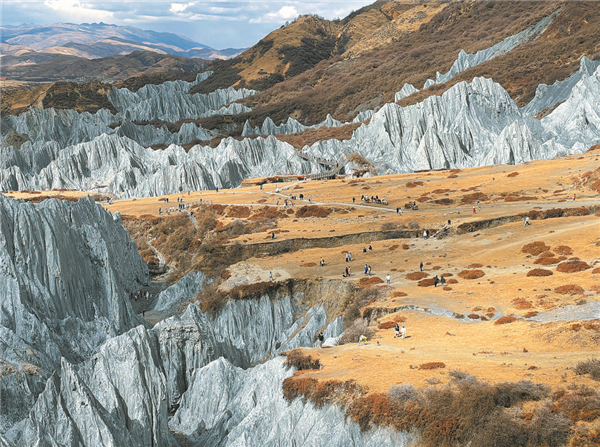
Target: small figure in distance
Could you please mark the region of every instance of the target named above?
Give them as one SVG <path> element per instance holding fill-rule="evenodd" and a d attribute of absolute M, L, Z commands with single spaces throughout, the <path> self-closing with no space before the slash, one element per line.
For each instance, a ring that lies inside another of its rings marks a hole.
<path fill-rule="evenodd" d="M 366 263 L 364 266 L 364 274 L 367 275 L 368 271 L 368 266 Z"/>
<path fill-rule="evenodd" d="M 436 274 L 434 277 L 434 287 L 437 287 L 439 280 L 438 276 Z"/>
<path fill-rule="evenodd" d="M 440 281 L 441 286 L 444 286 L 446 283 L 445 277 L 443 276 L 441 276 Z"/>
<path fill-rule="evenodd" d="M 473 206 L 472 211 L 473 214 L 476 214 L 476 208 L 477 207 Z"/>
<path fill-rule="evenodd" d="M 401 330 L 401 338 L 404 339 L 405 339 L 406 335 L 406 328 L 404 324 L 403 323 Z"/>
<path fill-rule="evenodd" d="M 352 199 L 353 203 L 354 204 L 356 200 L 354 196 Z"/>
<path fill-rule="evenodd" d="M 371 267 L 369 264 L 368 269 L 368 274 L 370 277 L 371 273 Z"/>
<path fill-rule="evenodd" d="M 394 338 L 396 338 L 400 336 L 400 328 L 398 323 L 396 321 L 395 328 L 395 333 Z"/>
<path fill-rule="evenodd" d="M 320 266 L 324 266 L 325 264 L 324 258 L 322 256 L 319 264 Z"/>
<path fill-rule="evenodd" d="M 373 249 L 371 245 L 370 244 L 368 248 L 370 252 L 371 251 L 373 250 Z"/>
<path fill-rule="evenodd" d="M 530 224 L 529 220 L 529 216 L 526 216 L 525 219 L 524 226 L 529 226 Z"/>
<path fill-rule="evenodd" d="M 573 201 L 576 201 L 576 194 L 573 194 Z"/>
<path fill-rule="evenodd" d="M 367 252 L 367 248 L 365 247 L 363 247 L 363 253 L 366 253 Z"/>
<path fill-rule="evenodd" d="M 365 345 L 367 344 L 367 337 L 365 335 L 361 335 L 359 338 L 358 346 Z"/>
<path fill-rule="evenodd" d="M 269 273 L 269 279 L 272 283 L 273 281 L 273 275 L 271 270 Z"/>
<path fill-rule="evenodd" d="M 324 335 L 323 332 L 320 332 L 318 336 L 319 344 L 319 348 L 322 348 L 323 343 L 324 339 Z"/>
<path fill-rule="evenodd" d="M 386 277 L 386 281 L 389 286 L 391 282 L 391 277 L 389 273 L 388 273 Z"/>
<path fill-rule="evenodd" d="M 420 265 L 420 270 L 422 273 L 423 269 L 423 265 L 424 265 L 422 261 L 421 260 L 419 267 Z"/>

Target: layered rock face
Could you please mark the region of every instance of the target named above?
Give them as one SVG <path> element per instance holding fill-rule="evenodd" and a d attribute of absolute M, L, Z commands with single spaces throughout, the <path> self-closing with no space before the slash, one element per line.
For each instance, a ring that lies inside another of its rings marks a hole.
<path fill-rule="evenodd" d="M 76 363 L 88 358 L 108 339 L 142 323 L 132 310 L 128 300 L 129 293 L 148 280 L 148 270 L 118 216 L 114 217 L 88 198 L 75 203 L 51 199 L 36 205 L 28 202 L 16 201 L 0 195 L 0 331 L 1 337 L 0 356 L 14 374 L 1 377 L 2 395 L 2 420 L 13 422 L 27 412 L 41 388 L 41 384 L 59 367 L 62 357 Z"/>

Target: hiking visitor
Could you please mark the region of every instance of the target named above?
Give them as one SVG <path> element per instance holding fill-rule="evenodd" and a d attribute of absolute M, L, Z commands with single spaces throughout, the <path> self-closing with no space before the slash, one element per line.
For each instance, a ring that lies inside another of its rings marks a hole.
<path fill-rule="evenodd" d="M 352 254 L 350 251 L 348 254 L 349 262 L 353 261 L 352 260 Z"/>
<path fill-rule="evenodd" d="M 349 262 L 349 255 L 347 252 L 345 255 L 345 262 Z"/>
<path fill-rule="evenodd" d="M 359 338 L 358 346 L 362 345 L 366 345 L 367 343 L 367 337 L 365 335 L 361 335 Z"/>
<path fill-rule="evenodd" d="M 273 281 L 273 275 L 271 271 L 269 273 L 269 278 L 272 283 Z"/>
<path fill-rule="evenodd" d="M 273 231 L 272 233 L 271 237 L 272 235 L 272 240 L 276 239 L 275 238 L 275 234 Z"/>
<path fill-rule="evenodd" d="M 363 247 L 363 253 L 366 253 L 367 251 L 366 247 Z"/>
<path fill-rule="evenodd" d="M 279 199 L 276 200 L 276 205 L 279 206 Z"/>
<path fill-rule="evenodd" d="M 573 194 L 573 201 L 576 201 L 576 194 Z"/>
<path fill-rule="evenodd" d="M 401 338 L 404 339 L 405 339 L 406 335 L 406 328 L 404 324 L 403 324 L 400 333 L 401 331 Z"/>
<path fill-rule="evenodd" d="M 437 287 L 439 280 L 438 276 L 436 274 L 434 277 L 434 287 Z"/>
<path fill-rule="evenodd" d="M 475 214 L 476 214 L 476 208 L 477 207 L 473 206 L 472 213 Z"/>
<path fill-rule="evenodd" d="M 373 249 L 371 245 L 370 244 L 368 248 L 370 252 L 371 251 L 373 250 Z"/>
<path fill-rule="evenodd" d="M 351 267 L 349 267 L 347 268 L 348 272 L 348 276 L 351 276 Z"/>
<path fill-rule="evenodd" d="M 444 286 L 446 282 L 445 277 L 443 276 L 441 276 L 440 281 L 441 286 Z"/>
<path fill-rule="evenodd" d="M 371 273 L 371 267 L 369 264 L 368 269 L 368 274 L 370 277 Z"/>
<path fill-rule="evenodd" d="M 364 274 L 366 275 L 368 271 L 368 267 L 366 263 L 364 266 Z"/>
<path fill-rule="evenodd" d="M 420 263 L 420 270 L 422 273 L 423 269 L 423 265 L 424 265 L 422 261 Z"/>
<path fill-rule="evenodd" d="M 427 232 L 426 229 L 423 233 L 423 237 L 425 241 L 427 238 Z"/>
<path fill-rule="evenodd" d="M 355 198 L 355 197 L 352 198 L 353 204 L 354 204 L 356 199 Z"/>
<path fill-rule="evenodd" d="M 400 336 L 400 328 L 398 323 L 396 321 L 395 328 L 395 333 L 394 338 L 396 338 Z"/>
<path fill-rule="evenodd" d="M 391 277 L 389 273 L 388 273 L 386 277 L 386 281 L 388 285 L 390 285 L 391 279 Z"/>
<path fill-rule="evenodd" d="M 320 332 L 318 336 L 319 344 L 319 348 L 322 348 L 323 343 L 324 339 L 324 335 L 323 332 Z"/>
<path fill-rule="evenodd" d="M 529 216 L 526 216 L 525 219 L 524 226 L 528 226 L 530 225 L 529 220 Z"/>
<path fill-rule="evenodd" d="M 349 275 L 349 269 L 347 266 L 345 269 L 345 276 L 348 277 Z"/>

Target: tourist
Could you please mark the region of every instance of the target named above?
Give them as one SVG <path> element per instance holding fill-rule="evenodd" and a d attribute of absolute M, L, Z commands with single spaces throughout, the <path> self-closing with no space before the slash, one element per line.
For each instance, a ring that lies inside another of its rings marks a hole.
<path fill-rule="evenodd" d="M 573 194 L 573 201 L 576 201 L 576 194 Z"/>
<path fill-rule="evenodd" d="M 403 324 L 400 333 L 401 331 L 401 338 L 404 339 L 405 339 L 406 335 L 406 328 L 404 324 Z"/>
<path fill-rule="evenodd" d="M 477 207 L 473 206 L 472 211 L 473 214 L 476 214 L 476 208 Z"/>
<path fill-rule="evenodd" d="M 368 269 L 368 274 L 370 277 L 371 273 L 371 267 L 369 264 Z"/>
<path fill-rule="evenodd" d="M 361 335 L 359 338 L 358 346 L 362 345 L 366 345 L 367 343 L 367 337 L 365 335 Z"/>
<path fill-rule="evenodd" d="M 420 271 L 422 272 L 423 271 L 423 267 L 424 265 L 422 261 L 420 263 Z"/>
<path fill-rule="evenodd" d="M 395 328 L 395 333 L 394 338 L 396 338 L 400 336 L 400 328 L 398 323 L 396 321 Z"/>
<path fill-rule="evenodd" d="M 530 225 L 529 220 L 529 216 L 526 216 L 525 219 L 524 226 L 528 226 Z"/>
<path fill-rule="evenodd" d="M 436 274 L 434 277 L 434 287 L 437 287 L 439 280 L 438 276 Z"/>
<path fill-rule="evenodd" d="M 352 254 L 350 251 L 348 254 L 349 262 L 353 261 L 352 260 Z"/>
<path fill-rule="evenodd" d="M 323 343 L 324 339 L 324 335 L 323 332 L 320 332 L 318 336 L 319 344 L 319 348 L 322 348 Z"/>
<path fill-rule="evenodd" d="M 441 286 L 444 286 L 446 283 L 445 277 L 443 276 L 441 276 L 440 280 Z"/>
<path fill-rule="evenodd" d="M 389 286 L 391 282 L 391 277 L 389 273 L 388 273 L 386 277 L 386 281 Z"/>
<path fill-rule="evenodd" d="M 368 271 L 368 266 L 366 263 L 364 266 L 364 275 L 367 275 Z"/>
<path fill-rule="evenodd" d="M 271 271 L 269 273 L 269 279 L 272 283 L 273 281 L 273 275 Z"/>

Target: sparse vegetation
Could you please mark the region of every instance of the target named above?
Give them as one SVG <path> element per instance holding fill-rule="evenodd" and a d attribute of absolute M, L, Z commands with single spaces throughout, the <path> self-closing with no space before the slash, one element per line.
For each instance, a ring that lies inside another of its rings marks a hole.
<path fill-rule="evenodd" d="M 286 357 L 285 364 L 288 369 L 292 367 L 298 371 L 309 370 L 319 370 L 321 367 L 321 363 L 319 359 L 313 359 L 310 355 L 304 354 L 301 349 L 295 349 L 286 353 Z"/>

